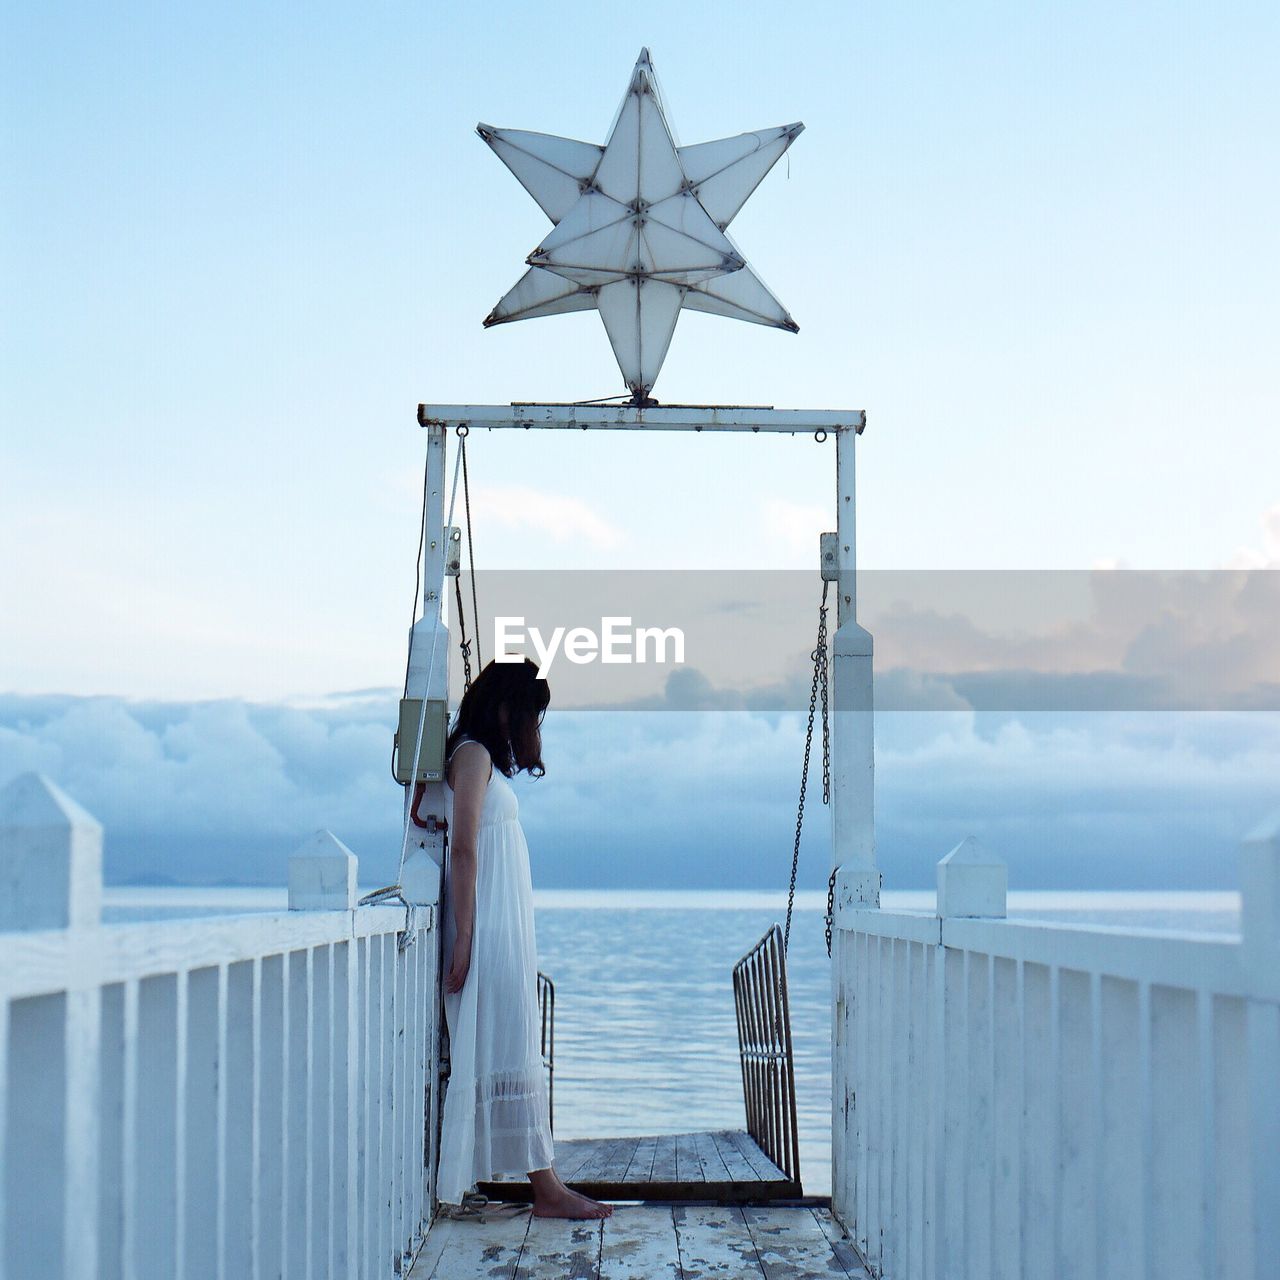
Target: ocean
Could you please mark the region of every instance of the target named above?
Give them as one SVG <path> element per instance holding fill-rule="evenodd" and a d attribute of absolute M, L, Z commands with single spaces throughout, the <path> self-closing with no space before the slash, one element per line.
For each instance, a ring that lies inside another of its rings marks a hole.
<path fill-rule="evenodd" d="M 731 975 L 734 963 L 785 913 L 785 895 L 764 892 L 534 890 L 540 968 L 556 985 L 554 1125 L 558 1137 L 600 1137 L 745 1127 Z M 806 1193 L 830 1193 L 830 969 L 823 934 L 824 893 L 797 893 L 787 965 L 797 1085 L 802 1180 Z M 1239 929 L 1239 894 L 1216 892 L 1014 892 L 1009 897 L 1009 916 L 1197 932 L 1234 933 Z M 107 888 L 103 918 L 118 921 L 282 909 L 288 904 L 284 889 Z M 932 892 L 886 892 L 885 908 L 930 909 Z"/>

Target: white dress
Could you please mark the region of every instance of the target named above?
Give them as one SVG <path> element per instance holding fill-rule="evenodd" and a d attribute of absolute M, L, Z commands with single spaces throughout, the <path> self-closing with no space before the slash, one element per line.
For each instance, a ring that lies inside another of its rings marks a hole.
<path fill-rule="evenodd" d="M 442 1117 L 437 1195 L 442 1202 L 459 1205 L 471 1185 L 499 1173 L 521 1174 L 549 1167 L 554 1159 L 545 1071 L 541 1057 L 536 950 L 530 865 L 527 846 L 518 817 L 518 799 L 506 778 L 494 767 L 485 793 L 477 837 L 477 875 L 471 961 L 461 992 L 444 994 L 450 1049 L 450 1072 Z M 445 898 L 443 964 L 447 975 L 457 931 L 451 903 Z M 445 783 L 445 814 L 453 830 L 453 793 Z"/>

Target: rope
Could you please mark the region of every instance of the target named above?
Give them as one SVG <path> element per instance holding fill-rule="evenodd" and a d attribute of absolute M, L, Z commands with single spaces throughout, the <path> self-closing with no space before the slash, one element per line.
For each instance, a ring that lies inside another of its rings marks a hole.
<path fill-rule="evenodd" d="M 811 655 L 814 666 L 809 699 L 807 725 L 794 840 L 784 937 L 784 957 L 788 951 L 807 789 L 816 710 L 820 699 L 821 705 L 822 742 L 823 805 L 830 801 L 830 763 L 827 654 L 827 603 L 830 582 L 824 580 L 819 613 L 819 623 L 816 643 Z"/>
<path fill-rule="evenodd" d="M 461 460 L 464 496 L 464 505 L 467 527 L 467 541 L 473 612 L 474 633 L 476 650 L 477 670 L 483 670 L 483 660 L 480 642 L 480 632 L 474 559 L 474 546 L 472 528 L 466 448 L 466 436 L 461 437 Z M 461 620 L 462 605 L 459 591 L 459 612 Z M 466 683 L 469 688 L 470 680 L 469 675 Z"/>
<path fill-rule="evenodd" d="M 419 541 L 415 561 L 415 582 L 413 604 L 411 612 L 410 642 L 403 687 L 405 696 L 407 696 L 412 652 L 412 641 L 413 627 L 417 620 L 417 614 L 422 578 L 422 557 L 424 549 L 429 478 L 429 457 L 424 462 Z"/>

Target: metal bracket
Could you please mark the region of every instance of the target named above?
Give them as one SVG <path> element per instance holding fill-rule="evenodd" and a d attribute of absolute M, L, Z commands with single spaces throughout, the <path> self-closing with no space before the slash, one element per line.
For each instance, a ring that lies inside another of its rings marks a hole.
<path fill-rule="evenodd" d="M 839 580 L 840 561 L 839 556 L 839 535 L 835 532 L 822 532 L 820 536 L 820 555 L 821 577 L 823 581 L 835 582 Z"/>
<path fill-rule="evenodd" d="M 461 530 L 459 526 L 447 526 L 444 531 L 445 543 L 444 576 L 458 577 L 460 573 L 461 559 Z"/>

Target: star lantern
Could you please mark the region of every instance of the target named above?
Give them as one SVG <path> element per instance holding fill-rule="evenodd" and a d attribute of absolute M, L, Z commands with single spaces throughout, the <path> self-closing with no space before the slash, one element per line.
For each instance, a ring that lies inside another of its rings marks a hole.
<path fill-rule="evenodd" d="M 682 307 L 798 332 L 795 321 L 749 266 L 726 229 L 761 180 L 804 128 L 798 123 L 684 147 L 677 146 L 648 51 L 643 49 L 604 147 L 546 134 L 477 125 L 477 132 L 514 174 L 555 226 L 527 259 L 529 270 L 489 313 L 484 326 L 589 309 L 598 309 L 634 404 L 654 404 L 650 396 Z"/>

